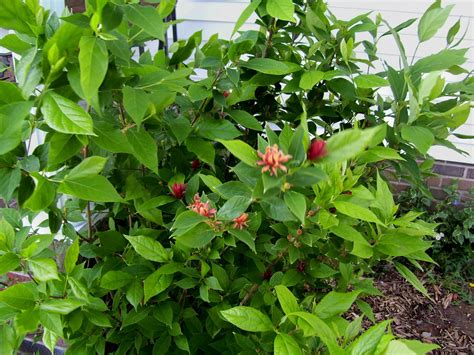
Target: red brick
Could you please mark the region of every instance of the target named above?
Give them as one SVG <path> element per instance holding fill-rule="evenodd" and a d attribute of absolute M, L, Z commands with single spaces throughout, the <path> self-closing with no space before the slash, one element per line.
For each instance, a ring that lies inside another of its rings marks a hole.
<path fill-rule="evenodd" d="M 441 185 L 441 178 L 439 177 L 429 177 L 426 181 L 427 185 L 431 187 L 440 187 Z"/>
<path fill-rule="evenodd" d="M 447 197 L 447 193 L 441 189 L 433 188 L 435 189 L 431 189 L 431 191 L 435 199 L 439 200 L 443 200 Z"/>

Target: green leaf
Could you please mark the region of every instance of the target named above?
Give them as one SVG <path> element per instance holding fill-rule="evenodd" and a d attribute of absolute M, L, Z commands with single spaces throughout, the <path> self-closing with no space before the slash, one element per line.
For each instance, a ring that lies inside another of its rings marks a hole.
<path fill-rule="evenodd" d="M 48 168 L 54 167 L 77 154 L 83 145 L 77 138 L 75 135 L 70 135 L 57 132 L 54 132 L 49 142 L 48 157 Z"/>
<path fill-rule="evenodd" d="M 93 124 L 92 119 L 89 114 L 85 111 L 76 103 L 54 92 L 48 92 L 44 97 L 41 111 L 47 124 L 53 129 L 59 132 L 70 134 L 95 135 L 93 131 Z"/>
<path fill-rule="evenodd" d="M 72 312 L 76 309 L 84 305 L 83 301 L 71 298 L 66 299 L 56 299 L 48 300 L 40 304 L 39 308 L 44 311 L 66 315 Z"/>
<path fill-rule="evenodd" d="M 261 2 L 261 0 L 254 0 L 256 1 L 251 1 L 249 5 L 245 8 L 237 20 L 235 24 L 232 32 L 231 37 L 235 36 L 234 35 L 240 28 L 249 18 L 255 11 L 257 9 Z"/>
<path fill-rule="evenodd" d="M 240 241 L 244 243 L 256 254 L 255 241 L 255 239 L 249 231 L 247 230 L 229 229 L 228 232 L 235 237 Z"/>
<path fill-rule="evenodd" d="M 298 312 L 299 308 L 297 300 L 290 290 L 285 286 L 281 285 L 276 285 L 275 288 L 278 300 L 285 314 L 287 315 L 291 313 Z"/>
<path fill-rule="evenodd" d="M 1 81 L 0 82 L 0 105 L 3 105 L 24 100 L 21 92 L 17 85 L 13 83 L 3 80 Z"/>
<path fill-rule="evenodd" d="M 208 141 L 195 137 L 187 138 L 185 143 L 188 150 L 193 153 L 202 161 L 208 164 L 214 169 L 215 150 L 213 144 Z"/>
<path fill-rule="evenodd" d="M 112 327 L 110 320 L 105 314 L 99 312 L 95 312 L 89 311 L 86 314 L 86 318 L 92 323 L 97 326 L 102 328 L 111 327 Z"/>
<path fill-rule="evenodd" d="M 396 150 L 388 147 L 377 146 L 367 150 L 361 154 L 360 154 L 357 161 L 363 164 L 366 163 L 371 163 L 380 161 L 385 160 L 404 160 Z"/>
<path fill-rule="evenodd" d="M 137 253 L 143 257 L 148 260 L 159 262 L 166 262 L 169 260 L 169 256 L 167 252 L 163 246 L 157 241 L 149 237 L 143 236 L 129 236 L 125 235 L 125 238 L 130 242 Z"/>
<path fill-rule="evenodd" d="M 229 181 L 223 184 L 217 185 L 214 187 L 217 193 L 222 197 L 227 200 L 235 196 L 239 196 L 251 198 L 252 191 L 244 184 L 239 181 Z"/>
<path fill-rule="evenodd" d="M 369 210 L 369 209 L 350 202 L 342 201 L 334 201 L 334 207 L 338 210 L 336 211 L 356 219 L 359 219 L 364 221 L 371 222 L 383 225 L 383 224 L 372 211 Z"/>
<path fill-rule="evenodd" d="M 131 5 L 125 6 L 125 12 L 127 17 L 130 22 L 142 29 L 147 33 L 152 36 L 161 40 L 164 41 L 164 29 L 163 20 L 159 13 L 153 7 L 147 6 Z"/>
<path fill-rule="evenodd" d="M 183 232 L 188 230 L 192 228 L 202 222 L 206 220 L 207 219 L 203 216 L 193 211 L 186 211 L 184 212 L 179 214 L 176 219 L 171 229 L 172 230 L 177 230 L 175 234 L 180 235 L 177 231 L 181 231 Z"/>
<path fill-rule="evenodd" d="M 156 142 L 152 136 L 144 129 L 140 130 L 137 128 L 133 128 L 126 131 L 126 136 L 133 154 L 137 160 L 148 168 L 155 173 L 158 174 L 158 151 Z"/>
<path fill-rule="evenodd" d="M 375 246 L 377 250 L 387 255 L 392 256 L 405 256 L 419 251 L 423 251 L 427 249 L 431 246 L 431 243 L 423 240 L 420 236 L 413 236 L 397 232 L 393 232 L 382 235 L 379 241 Z"/>
<path fill-rule="evenodd" d="M 453 41 L 461 26 L 461 23 L 459 18 L 458 20 L 449 30 L 446 39 L 448 45 L 450 45 Z"/>
<path fill-rule="evenodd" d="M 332 163 L 340 162 L 351 159 L 355 157 L 366 149 L 370 144 L 373 138 L 383 126 L 376 127 L 362 130 L 356 129 L 348 129 L 337 133 L 330 137 L 327 142 L 326 148 L 328 152 L 328 156 L 324 158 L 324 160 Z"/>
<path fill-rule="evenodd" d="M 266 5 L 266 9 L 270 16 L 283 20 L 292 22 L 296 22 L 293 16 L 295 11 L 295 7 L 292 0 L 268 0 Z"/>
<path fill-rule="evenodd" d="M 364 355 L 368 354 L 373 353 L 384 334 L 386 329 L 390 322 L 389 320 L 380 323 L 370 328 L 366 331 L 351 345 L 350 350 L 350 355 Z"/>
<path fill-rule="evenodd" d="M 11 251 L 13 247 L 15 240 L 15 231 L 11 225 L 2 217 L 0 220 L 0 246 L 4 246 L 8 249 L 5 250 Z"/>
<path fill-rule="evenodd" d="M 330 318 L 334 316 L 340 315 L 345 312 L 350 308 L 357 298 L 360 292 L 361 291 L 355 291 L 347 293 L 343 293 L 339 292 L 331 291 L 323 297 L 314 309 L 314 313 L 319 317 L 323 319 Z"/>
<path fill-rule="evenodd" d="M 396 355 L 400 354 L 409 355 L 422 355 L 430 353 L 434 350 L 439 348 L 439 346 L 435 344 L 430 344 L 421 342 L 417 340 L 401 339 L 397 339 L 395 340 L 391 340 L 388 346 L 385 350 L 384 354 L 389 355 Z"/>
<path fill-rule="evenodd" d="M 35 278 L 36 279 L 43 282 L 59 279 L 59 277 L 56 263 L 53 259 L 43 258 L 36 259 L 28 259 L 28 266 L 32 272 Z"/>
<path fill-rule="evenodd" d="M 284 222 L 291 221 L 295 221 L 295 218 L 288 208 L 285 202 L 279 198 L 275 197 L 271 197 L 261 201 L 261 206 L 264 211 L 269 217 L 278 221 Z"/>
<path fill-rule="evenodd" d="M 79 253 L 79 238 L 77 238 L 69 247 L 66 252 L 64 262 L 64 267 L 67 274 L 71 274 L 74 269 L 78 259 Z"/>
<path fill-rule="evenodd" d="M 401 130 L 401 134 L 403 139 L 415 145 L 415 146 L 424 156 L 428 151 L 433 144 L 435 140 L 433 133 L 427 128 L 419 126 L 403 126 Z"/>
<path fill-rule="evenodd" d="M 420 19 L 418 25 L 418 36 L 420 43 L 424 42 L 432 38 L 437 32 L 445 23 L 454 5 L 449 5 L 444 8 L 437 6 L 435 7 L 431 6 L 423 15 Z"/>
<path fill-rule="evenodd" d="M 76 179 L 66 179 L 62 181 L 58 189 L 58 192 L 74 196 L 84 200 L 100 202 L 123 202 L 122 197 L 117 192 L 111 183 L 104 177 L 100 175 L 95 175 L 97 176 L 83 177 Z"/>
<path fill-rule="evenodd" d="M 214 231 L 205 223 L 200 223 L 187 231 L 176 236 L 176 240 L 183 245 L 190 248 L 200 248 L 206 245 L 211 242 L 215 235 Z"/>
<path fill-rule="evenodd" d="M 430 297 L 426 289 L 421 282 L 412 271 L 402 264 L 397 262 L 393 262 L 398 272 L 417 290 L 427 297 L 430 298 Z"/>
<path fill-rule="evenodd" d="M 356 230 L 348 225 L 344 224 L 339 224 L 339 225 L 331 227 L 331 232 L 343 239 L 353 242 L 354 244 L 353 250 L 350 252 L 353 254 L 363 258 L 370 258 L 373 254 L 372 248 L 369 242 Z"/>
<path fill-rule="evenodd" d="M 289 316 L 295 316 L 299 318 L 297 323 L 298 327 L 302 329 L 305 337 L 318 336 L 321 340 L 327 347 L 330 354 L 339 354 L 343 353 L 337 342 L 335 333 L 333 331 L 327 324 L 315 315 L 305 312 L 295 312 L 288 315 Z"/>
<path fill-rule="evenodd" d="M 300 88 L 304 90 L 309 90 L 311 89 L 324 78 L 324 72 L 323 72 L 316 70 L 312 70 L 305 72 L 301 77 L 299 84 Z"/>
<path fill-rule="evenodd" d="M 261 125 L 257 119 L 254 116 L 247 112 L 242 110 L 233 110 L 228 112 L 228 113 L 234 121 L 235 121 L 239 124 L 247 128 L 258 131 L 262 131 L 263 130 Z"/>
<path fill-rule="evenodd" d="M 158 294 L 166 290 L 171 284 L 173 280 L 173 275 L 167 274 L 162 274 L 159 269 L 153 273 L 146 278 L 144 282 L 144 302 L 146 303 L 149 299 Z"/>
<path fill-rule="evenodd" d="M 246 331 L 253 332 L 262 332 L 273 331 L 273 325 L 271 321 L 268 316 L 256 309 L 251 307 L 242 306 L 238 306 L 230 309 L 224 310 L 220 312 L 224 319 L 241 329 Z"/>
<path fill-rule="evenodd" d="M 66 180 L 73 180 L 98 175 L 102 171 L 104 167 L 107 162 L 107 158 L 102 157 L 98 156 L 93 156 L 85 159 L 79 164 L 72 169 L 66 176 Z"/>
<path fill-rule="evenodd" d="M 188 137 L 192 130 L 193 129 L 188 119 L 182 116 L 178 116 L 180 117 L 174 118 L 169 120 L 168 123 L 173 134 L 175 136 L 177 140 L 180 144 Z"/>
<path fill-rule="evenodd" d="M 0 155 L 4 155 L 14 149 L 20 144 L 22 136 L 22 129 L 24 121 L 19 119 L 15 120 L 11 120 L 10 116 L 5 115 L 0 113 Z"/>
<path fill-rule="evenodd" d="M 42 77 L 41 62 L 41 56 L 36 47 L 24 52 L 15 69 L 15 73 L 19 88 L 21 89 L 22 94 L 25 98 L 29 97 L 40 82 Z"/>
<path fill-rule="evenodd" d="M 0 301 L 9 306 L 13 308 L 22 310 L 34 308 L 38 296 L 38 292 L 35 288 L 34 283 L 20 283 L 8 287 L 0 292 Z"/>
<path fill-rule="evenodd" d="M 276 60 L 267 58 L 255 58 L 250 60 L 247 62 L 241 63 L 241 66 L 247 68 L 266 74 L 275 75 L 284 75 L 288 74 L 302 70 L 301 66 L 294 63 L 281 61 Z"/>
<path fill-rule="evenodd" d="M 15 254 L 11 252 L 9 252 L 0 256 L 0 275 L 4 275 L 8 272 L 13 271 L 19 267 L 20 265 L 20 258 Z"/>
<path fill-rule="evenodd" d="M 136 310 L 138 306 L 139 306 L 143 299 L 144 295 L 144 291 L 143 286 L 141 280 L 135 280 L 128 288 L 126 292 L 126 297 L 129 302 L 133 305 Z"/>
<path fill-rule="evenodd" d="M 100 281 L 100 287 L 110 290 L 116 290 L 121 288 L 131 283 L 134 277 L 130 274 L 122 271 L 110 271 L 103 275 Z"/>
<path fill-rule="evenodd" d="M 240 216 L 240 215 L 246 211 L 251 202 L 251 198 L 240 196 L 234 196 L 227 201 L 218 211 L 217 217 L 225 221 L 229 221 Z"/>
<path fill-rule="evenodd" d="M 108 67 L 108 53 L 106 45 L 102 39 L 92 36 L 83 36 L 80 40 L 79 47 L 80 51 L 78 56 L 80 69 L 80 81 L 83 92 L 88 103 L 91 104 L 97 97 L 99 88 L 104 80 Z"/>
<path fill-rule="evenodd" d="M 287 191 L 284 195 L 284 200 L 287 206 L 292 213 L 300 220 L 303 225 L 305 221 L 306 211 L 306 200 L 303 194 L 297 192 L 291 191 Z"/>
<path fill-rule="evenodd" d="M 37 173 L 33 173 L 31 174 L 37 181 L 35 189 L 28 199 L 23 203 L 22 207 L 36 212 L 44 210 L 51 205 L 54 201 L 56 197 L 56 190 L 55 185 L 41 175 Z"/>
<path fill-rule="evenodd" d="M 280 333 L 275 337 L 274 344 L 274 355 L 302 355 L 303 353 L 300 348 L 298 344 L 292 337 L 287 334 Z"/>
<path fill-rule="evenodd" d="M 149 102 L 148 96 L 144 90 L 125 86 L 123 89 L 123 98 L 124 106 L 126 110 L 136 124 L 140 126 L 143 119 L 148 108 Z"/>
<path fill-rule="evenodd" d="M 376 88 L 380 87 L 389 86 L 389 82 L 385 79 L 380 77 L 380 76 L 372 74 L 368 74 L 366 75 L 360 75 L 354 78 L 356 85 L 360 88 L 368 89 L 372 88 Z"/>
<path fill-rule="evenodd" d="M 63 325 L 60 314 L 48 312 L 41 310 L 39 312 L 39 318 L 40 322 L 43 327 L 60 336 L 61 337 L 63 337 Z"/>
<path fill-rule="evenodd" d="M 221 119 L 208 118 L 204 118 L 200 120 L 198 125 L 196 129 L 197 134 L 202 137 L 211 140 L 221 139 L 228 140 L 233 139 L 241 135 L 241 132 L 235 128 L 235 127 L 230 121 Z"/>
<path fill-rule="evenodd" d="M 255 150 L 246 143 L 242 141 L 238 140 L 216 140 L 225 146 L 233 155 L 239 159 L 244 163 L 250 166 L 256 166 L 257 159 L 257 155 Z"/>
<path fill-rule="evenodd" d="M 34 37 L 39 29 L 37 26 L 37 22 L 35 18 L 35 15 L 29 6 L 24 2 L 20 0 L 13 0 L 9 1 L 0 1 L 0 21 L 2 28 L 14 30 Z"/>
<path fill-rule="evenodd" d="M 132 149 L 127 139 L 126 135 L 122 133 L 122 131 L 111 124 L 104 121 L 97 121 L 94 125 L 94 130 L 97 135 L 93 140 L 98 146 L 113 153 L 127 153 L 132 154 Z"/>
<path fill-rule="evenodd" d="M 456 65 L 461 66 L 467 59 L 466 55 L 467 49 L 445 49 L 435 54 L 424 57 L 420 59 L 412 66 L 411 70 L 411 74 L 414 76 L 418 75 L 422 73 L 427 73 L 435 71 L 440 71 L 448 69 Z"/>
<path fill-rule="evenodd" d="M 377 171 L 377 184 L 376 199 L 372 205 L 374 207 L 378 209 L 386 222 L 387 222 L 393 219 L 395 205 L 392 194 L 387 183 L 383 180 Z"/>
<path fill-rule="evenodd" d="M 45 346 L 49 349 L 51 353 L 55 352 L 56 345 L 59 339 L 58 335 L 54 333 L 48 329 L 44 329 L 43 332 L 42 341 Z"/>

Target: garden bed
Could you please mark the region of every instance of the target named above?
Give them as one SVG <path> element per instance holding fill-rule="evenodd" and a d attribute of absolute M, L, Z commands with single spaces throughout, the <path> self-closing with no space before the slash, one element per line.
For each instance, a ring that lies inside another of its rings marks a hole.
<path fill-rule="evenodd" d="M 384 296 L 369 297 L 366 301 L 371 304 L 377 322 L 387 319 L 393 319 L 392 328 L 395 335 L 409 339 L 419 339 L 426 343 L 436 343 L 441 348 L 433 352 L 437 354 L 474 354 L 474 306 L 461 301 L 457 294 L 449 292 L 441 286 L 434 284 L 425 284 L 432 301 L 416 290 L 395 271 L 389 271 L 382 274 L 375 281 L 375 286 L 382 292 Z M 369 321 L 365 326 L 369 327 Z"/>

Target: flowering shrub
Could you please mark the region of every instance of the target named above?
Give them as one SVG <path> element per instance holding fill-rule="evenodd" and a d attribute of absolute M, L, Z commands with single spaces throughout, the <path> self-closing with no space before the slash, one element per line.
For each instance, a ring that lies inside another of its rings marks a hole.
<path fill-rule="evenodd" d="M 374 265 L 389 262 L 422 293 L 427 291 L 406 265 L 430 260 L 428 254 L 435 225 L 419 220 L 417 212 L 398 215 L 390 189 L 379 173 L 389 166 L 415 183 L 421 181 L 417 159 L 426 157 L 432 143 L 448 145 L 447 137 L 469 117 L 471 78 L 446 85 L 441 74 L 446 70 L 462 76 L 466 50 L 452 48 L 458 25 L 449 30 L 447 49 L 409 65 L 398 32 L 415 22 L 411 20 L 392 28 L 379 16 L 372 20 L 368 13 L 347 21 L 335 19 L 322 1 L 259 0 L 251 2 L 238 21 L 231 41 L 212 36 L 203 46 L 200 31 L 172 45 L 169 55 L 163 50 L 138 56 L 137 46 L 164 37 L 168 24 L 163 22 L 175 4 L 170 0 L 161 1 L 158 7 L 137 5 L 134 1 L 87 0 L 87 12 L 58 18 L 31 0 L 0 1 L 1 26 L 16 31 L 0 39 L 0 45 L 19 54 L 16 71 L 17 84 L 0 82 L 0 194 L 8 206 L 0 211 L 0 274 L 19 269 L 31 276 L 30 282 L 16 284 L 0 292 L 1 347 L 4 353 L 14 352 L 26 334 L 41 329 L 43 342 L 52 350 L 60 337 L 66 341 L 70 354 L 207 353 L 390 353 L 425 353 L 436 346 L 393 338 L 385 320 L 361 334 L 363 317 L 376 321 L 364 296 L 380 294 L 369 276 Z M 390 34 L 399 47 L 403 65 L 372 74 L 366 68 L 378 66 L 377 40 Z M 450 7 L 443 8 L 437 1 L 418 22 L 420 42 L 428 41 L 446 20 Z M 254 11 L 262 30 L 237 31 Z M 64 236 L 65 254 L 61 258 L 49 248 L 56 236 Z M 51 233 L 42 234 L 28 222 L 39 217 Z M 352 306 L 361 316 L 350 323 L 343 316 Z M 36 147 L 30 138 L 39 130 L 46 136 Z M 381 87 L 390 87 L 392 95 L 379 95 Z M 356 41 L 361 33 L 369 34 L 373 40 Z M 367 60 L 353 49 L 364 46 Z"/>

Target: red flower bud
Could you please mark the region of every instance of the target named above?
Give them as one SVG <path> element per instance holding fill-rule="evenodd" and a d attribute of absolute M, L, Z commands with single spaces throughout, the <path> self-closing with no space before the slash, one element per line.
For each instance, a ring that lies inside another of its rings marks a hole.
<path fill-rule="evenodd" d="M 317 160 L 322 158 L 327 155 L 326 147 L 326 143 L 324 140 L 320 140 L 314 139 L 311 143 L 307 153 L 307 156 L 309 160 Z"/>
<path fill-rule="evenodd" d="M 174 197 L 178 199 L 182 199 L 184 196 L 186 189 L 187 185 L 183 183 L 174 183 L 172 187 L 172 192 Z"/>
<path fill-rule="evenodd" d="M 227 98 L 230 94 L 230 92 L 228 91 L 224 91 L 223 94 L 224 98 Z"/>
<path fill-rule="evenodd" d="M 306 263 L 303 261 L 299 261 L 297 265 L 297 268 L 298 272 L 302 273 L 304 272 L 306 267 Z"/>
<path fill-rule="evenodd" d="M 272 271 L 270 270 L 266 270 L 263 275 L 263 280 L 270 280 L 270 279 L 272 276 Z"/>
<path fill-rule="evenodd" d="M 191 166 L 192 170 L 197 170 L 200 166 L 200 161 L 196 159 L 194 161 L 193 159 Z"/>

